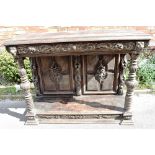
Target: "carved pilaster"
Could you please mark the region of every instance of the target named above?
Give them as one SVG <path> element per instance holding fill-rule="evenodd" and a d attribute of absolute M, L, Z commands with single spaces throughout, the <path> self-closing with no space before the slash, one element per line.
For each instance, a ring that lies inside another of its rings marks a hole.
<path fill-rule="evenodd" d="M 125 69 L 127 65 L 127 60 L 125 54 L 121 54 L 120 57 L 119 70 L 120 72 L 119 73 L 118 82 L 119 80 L 118 85 L 117 94 L 119 95 L 123 95 L 123 87 L 125 82 L 125 78 L 124 75 Z"/>
<path fill-rule="evenodd" d="M 37 69 L 39 66 L 37 66 L 36 58 L 30 58 L 31 65 L 32 71 L 33 82 L 35 86 L 36 92 L 37 97 L 39 94 L 40 96 L 39 82 L 38 76 L 39 78 L 38 74 Z"/>
<path fill-rule="evenodd" d="M 81 94 L 81 65 L 80 56 L 76 56 L 74 57 L 74 61 L 75 75 L 74 77 L 75 81 L 75 91 L 77 96 L 80 96 Z"/>
<path fill-rule="evenodd" d="M 32 124 L 37 124 L 37 121 L 35 115 L 36 115 L 35 113 L 33 100 L 30 90 L 30 83 L 27 76 L 26 71 L 24 67 L 24 59 L 19 57 L 17 58 L 16 59 L 18 63 L 19 68 L 19 72 L 21 80 L 21 89 L 23 89 L 25 94 L 25 99 L 27 107 L 27 112 L 26 116 L 27 118 L 26 123 L 27 125 Z"/>

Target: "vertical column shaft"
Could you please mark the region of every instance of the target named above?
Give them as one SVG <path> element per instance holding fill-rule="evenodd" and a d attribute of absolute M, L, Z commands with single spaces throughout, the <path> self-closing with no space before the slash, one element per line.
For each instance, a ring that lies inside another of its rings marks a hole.
<path fill-rule="evenodd" d="M 20 57 L 18 58 L 17 59 L 19 70 L 20 77 L 21 81 L 21 85 L 20 85 L 22 90 L 24 90 L 25 99 L 27 107 L 27 108 L 26 111 L 27 109 L 26 118 L 27 116 L 26 124 L 37 124 L 35 116 L 35 111 L 32 95 L 30 91 L 30 83 L 28 79 L 26 71 L 24 67 L 24 59 Z"/>
<path fill-rule="evenodd" d="M 130 113 L 131 112 L 131 108 L 133 101 L 134 89 L 138 82 L 136 80 L 136 72 L 138 67 L 137 64 L 137 59 L 139 55 L 139 54 L 132 53 L 130 56 L 131 56 L 131 62 L 129 68 L 129 73 L 128 78 L 125 83 L 127 87 L 127 90 L 125 98 L 125 106 L 124 108 L 126 113 Z"/>

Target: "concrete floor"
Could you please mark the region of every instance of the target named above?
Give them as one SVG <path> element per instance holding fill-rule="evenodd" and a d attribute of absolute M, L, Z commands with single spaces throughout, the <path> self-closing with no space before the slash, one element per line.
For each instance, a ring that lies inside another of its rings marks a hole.
<path fill-rule="evenodd" d="M 10 99 L 0 101 L 0 128 L 6 128 L 10 129 L 17 128 L 15 129 L 22 128 L 31 128 L 42 129 L 40 128 L 47 129 L 96 129 L 108 129 L 106 128 L 113 129 L 118 129 L 118 128 L 122 129 L 129 128 L 133 129 L 138 128 L 143 128 L 141 129 L 149 128 L 147 129 L 155 128 L 155 94 L 145 93 L 136 93 L 134 97 L 133 112 L 134 126 L 122 126 L 115 124 L 41 124 L 37 126 L 26 126 L 24 125 L 25 117 L 24 119 L 25 108 L 26 106 L 24 101 L 14 100 L 8 100 Z"/>

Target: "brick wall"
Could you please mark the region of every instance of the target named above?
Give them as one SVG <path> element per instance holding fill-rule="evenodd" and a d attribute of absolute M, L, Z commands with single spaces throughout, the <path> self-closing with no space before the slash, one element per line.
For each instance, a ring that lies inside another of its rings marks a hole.
<path fill-rule="evenodd" d="M 143 32 L 151 34 L 154 38 L 153 40 L 155 41 L 155 26 L 73 26 L 67 27 L 53 26 L 49 27 L 39 26 L 0 26 L 0 46 L 7 40 L 17 35 L 23 34 L 28 32 L 32 33 L 43 32 L 60 32 L 84 30 L 89 30 L 112 29 L 133 29 L 143 31 Z"/>

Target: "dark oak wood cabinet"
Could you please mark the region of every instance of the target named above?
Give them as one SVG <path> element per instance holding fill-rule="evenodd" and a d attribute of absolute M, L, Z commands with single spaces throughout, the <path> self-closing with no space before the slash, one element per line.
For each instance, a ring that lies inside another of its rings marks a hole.
<path fill-rule="evenodd" d="M 5 43 L 6 48 L 14 57 L 18 64 L 21 78 L 21 87 L 25 92 L 25 100 L 27 105 L 26 124 L 49 123 L 103 123 L 111 122 L 115 123 L 118 122 L 122 124 L 132 124 L 132 109 L 134 89 L 137 83 L 136 79 L 137 61 L 138 57 L 148 45 L 149 40 L 151 39 L 150 35 L 137 31 L 130 30 L 126 31 L 114 30 L 108 30 L 106 31 L 84 31 L 74 32 L 52 33 L 26 34 L 19 36 Z M 28 80 L 24 66 L 24 58 L 29 56 L 31 63 L 33 75 L 33 80 L 36 90 L 36 96 L 34 101 L 30 92 L 30 84 Z M 127 79 L 124 77 L 126 67 L 129 73 Z M 126 96 L 123 95 L 123 90 L 124 84 L 126 85 Z M 129 63 L 127 66 L 127 55 Z"/>

